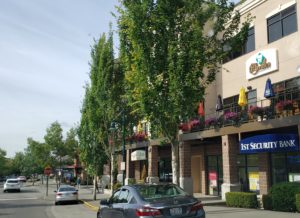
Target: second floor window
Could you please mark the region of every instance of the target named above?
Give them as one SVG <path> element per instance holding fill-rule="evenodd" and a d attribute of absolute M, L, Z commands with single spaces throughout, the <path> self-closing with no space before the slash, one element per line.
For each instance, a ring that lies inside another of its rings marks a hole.
<path fill-rule="evenodd" d="M 267 19 L 268 40 L 269 44 L 270 43 L 277 40 L 281 38 L 297 31 L 297 22 L 296 5 L 294 5 L 278 13 Z"/>
<path fill-rule="evenodd" d="M 226 62 L 227 62 L 239 57 L 245 54 L 255 50 L 255 31 L 254 27 L 250 27 L 252 28 L 249 28 L 248 33 L 247 40 L 244 45 L 240 46 L 239 46 L 229 53 L 228 57 L 223 61 Z M 232 48 L 231 45 L 227 45 L 227 47 L 225 47 L 225 50 L 228 50 Z"/>

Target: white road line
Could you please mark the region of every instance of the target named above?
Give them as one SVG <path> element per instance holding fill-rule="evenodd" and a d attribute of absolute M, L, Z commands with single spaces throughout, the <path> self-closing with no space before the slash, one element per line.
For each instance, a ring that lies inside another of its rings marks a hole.
<path fill-rule="evenodd" d="M 36 200 L 39 198 L 19 198 L 17 199 L 0 199 L 0 201 L 12 201 L 25 200 Z"/>

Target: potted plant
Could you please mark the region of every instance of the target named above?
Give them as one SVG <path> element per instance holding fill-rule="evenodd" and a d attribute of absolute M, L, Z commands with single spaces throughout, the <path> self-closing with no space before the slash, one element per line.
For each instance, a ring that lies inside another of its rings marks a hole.
<path fill-rule="evenodd" d="M 215 126 L 217 123 L 217 119 L 213 117 L 206 119 L 205 122 L 205 126 L 206 128 L 215 127 Z"/>
<path fill-rule="evenodd" d="M 226 112 L 224 115 L 224 120 L 225 124 L 235 124 L 233 123 L 237 121 L 237 113 L 235 112 Z"/>
<path fill-rule="evenodd" d="M 248 111 L 253 117 L 256 116 L 259 122 L 260 121 L 261 121 L 264 114 L 264 109 L 263 107 L 255 106 L 250 106 L 249 111 Z"/>
<path fill-rule="evenodd" d="M 275 106 L 276 112 L 278 114 L 282 113 L 284 104 L 283 101 L 278 101 L 280 102 L 277 102 Z"/>

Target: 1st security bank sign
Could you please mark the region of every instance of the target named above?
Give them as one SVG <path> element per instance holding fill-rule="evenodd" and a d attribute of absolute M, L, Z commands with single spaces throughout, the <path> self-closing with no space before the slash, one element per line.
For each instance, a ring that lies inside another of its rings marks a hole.
<path fill-rule="evenodd" d="M 279 152 L 298 151 L 299 149 L 299 138 L 297 134 L 267 134 L 263 135 L 258 135 L 251 137 L 243 139 L 240 142 L 240 153 L 245 154 L 253 153 L 266 152 Z"/>

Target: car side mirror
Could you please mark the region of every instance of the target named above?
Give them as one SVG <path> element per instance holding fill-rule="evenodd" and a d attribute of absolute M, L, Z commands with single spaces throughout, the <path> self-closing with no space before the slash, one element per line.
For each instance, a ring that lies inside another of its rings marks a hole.
<path fill-rule="evenodd" d="M 108 206 L 109 204 L 109 200 L 107 199 L 104 199 L 100 200 L 100 205 L 103 205 Z"/>
<path fill-rule="evenodd" d="M 55 190 L 54 192 L 56 193 L 58 191 Z"/>

